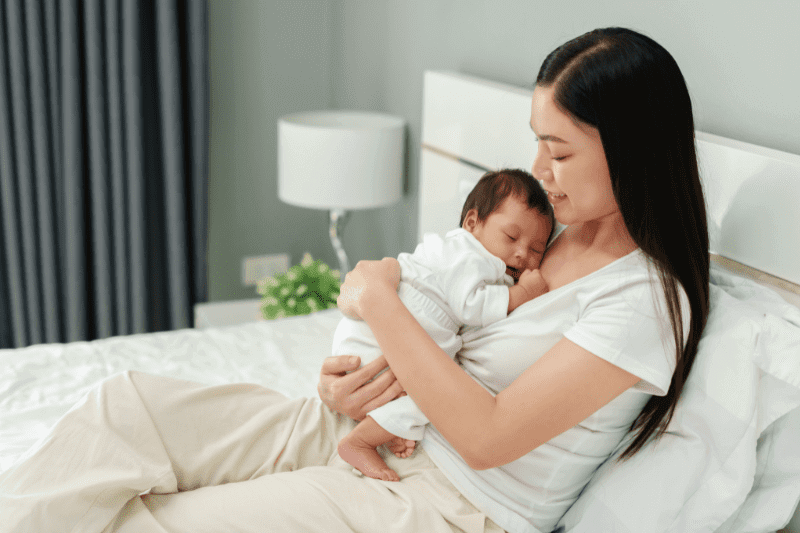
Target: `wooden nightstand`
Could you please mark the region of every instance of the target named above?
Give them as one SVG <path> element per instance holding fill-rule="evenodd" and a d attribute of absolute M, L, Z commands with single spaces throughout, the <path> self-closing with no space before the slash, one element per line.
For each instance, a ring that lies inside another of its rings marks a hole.
<path fill-rule="evenodd" d="M 202 328 L 228 326 L 257 321 L 261 318 L 261 298 L 254 299 L 214 302 L 196 304 L 194 308 L 194 328 Z"/>

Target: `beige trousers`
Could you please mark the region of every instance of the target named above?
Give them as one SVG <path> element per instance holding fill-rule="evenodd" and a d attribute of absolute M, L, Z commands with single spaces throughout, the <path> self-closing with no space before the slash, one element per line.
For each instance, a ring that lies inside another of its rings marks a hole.
<path fill-rule="evenodd" d="M 194 383 L 127 371 L 102 383 L 61 419 L 47 435 L 0 478 L 0 533 L 42 532 L 170 532 L 408 532 L 467 532 L 502 531 L 460 494 L 420 449 L 409 459 L 398 459 L 387 452 L 385 460 L 403 479 L 394 483 L 365 478 L 337 456 L 337 442 L 355 426 L 353 421 L 328 409 L 317 399 L 290 399 L 259 386 L 244 384 L 207 387 Z"/>

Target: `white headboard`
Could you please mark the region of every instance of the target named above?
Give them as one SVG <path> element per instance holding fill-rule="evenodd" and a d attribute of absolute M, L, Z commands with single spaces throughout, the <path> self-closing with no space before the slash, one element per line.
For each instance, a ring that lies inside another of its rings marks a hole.
<path fill-rule="evenodd" d="M 757 146 L 701 132 L 696 132 L 700 170 L 708 206 L 712 259 L 726 268 L 770 286 L 800 307 L 800 156 Z M 532 88 L 522 88 L 451 72 L 427 71 L 424 80 L 420 180 L 419 237 L 428 232 L 444 233 L 458 225 L 462 205 L 467 194 L 485 171 L 506 167 L 530 169 L 537 149 L 529 124 Z"/>

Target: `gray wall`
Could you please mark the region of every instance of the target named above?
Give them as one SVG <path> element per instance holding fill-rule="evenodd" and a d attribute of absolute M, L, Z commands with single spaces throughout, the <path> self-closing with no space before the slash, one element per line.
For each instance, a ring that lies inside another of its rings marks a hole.
<path fill-rule="evenodd" d="M 297 263 L 305 250 L 335 266 L 336 259 L 327 239 L 327 213 L 288 207 L 276 199 L 275 122 L 283 113 L 324 107 L 372 110 L 400 115 L 409 121 L 408 190 L 404 201 L 390 208 L 355 213 L 345 229 L 344 242 L 352 262 L 412 250 L 415 244 L 422 77 L 424 69 L 454 70 L 529 87 L 545 54 L 569 38 L 596 27 L 611 25 L 627 26 L 652 36 L 671 52 L 684 72 L 694 103 L 697 129 L 800 154 L 800 2 L 795 0 L 671 0 L 599 2 L 588 0 L 558 3 L 533 0 L 210 0 L 211 110 L 209 286 L 211 300 L 255 297 L 253 289 L 240 286 L 241 256 L 287 251 Z"/>
<path fill-rule="evenodd" d="M 210 117 L 209 196 L 209 300 L 214 301 L 256 297 L 253 287 L 244 287 L 241 282 L 241 261 L 244 256 L 289 252 L 295 264 L 306 250 L 317 256 L 330 247 L 327 231 L 327 213 L 291 207 L 277 200 L 276 167 L 277 119 L 286 113 L 332 107 L 333 29 L 333 4 L 327 1 L 307 0 L 272 1 L 268 0 L 209 0 Z M 332 263 L 336 256 L 331 252 L 324 259 Z"/>

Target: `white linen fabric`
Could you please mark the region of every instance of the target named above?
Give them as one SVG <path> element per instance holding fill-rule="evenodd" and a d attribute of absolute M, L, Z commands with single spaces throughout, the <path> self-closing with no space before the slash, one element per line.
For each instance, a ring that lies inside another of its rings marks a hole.
<path fill-rule="evenodd" d="M 597 531 L 671 533 L 702 531 L 732 533 L 773 531 L 788 522 L 800 496 L 800 480 L 791 474 L 800 471 L 800 453 L 788 443 L 798 435 L 798 425 L 793 433 L 786 428 L 798 415 L 800 400 L 800 312 L 769 291 L 747 280 L 737 279 L 712 267 L 711 305 L 709 317 L 692 370 L 666 434 L 623 463 L 615 461 L 630 439 L 625 439 L 610 458 L 599 468 L 581 495 L 559 523 L 558 531 L 585 533 Z"/>
<path fill-rule="evenodd" d="M 227 328 L 195 329 L 115 337 L 87 342 L 37 345 L 19 349 L 0 349 L 0 473 L 6 469 L 41 437 L 98 382 L 120 372 L 134 370 L 212 385 L 247 382 L 261 384 L 292 398 L 317 396 L 316 388 L 323 359 L 330 355 L 331 335 L 343 315 L 337 310 L 325 310 L 307 316 L 286 318 L 279 321 L 257 321 Z"/>
<path fill-rule="evenodd" d="M 444 238 L 434 233 L 427 234 L 412 254 L 402 253 L 397 257 L 401 267 L 401 280 L 397 293 L 409 310 L 437 344 L 453 359 L 463 345 L 458 331 L 464 325 L 485 326 L 506 317 L 509 301 L 509 287 L 513 285 L 513 280 L 506 272 L 506 265 L 501 259 L 493 255 L 468 231 L 458 228 L 447 233 Z M 408 395 L 369 412 L 370 416 L 383 428 L 394 435 L 418 441 L 422 439 L 428 419 Z M 335 331 L 332 350 L 333 355 L 359 355 L 363 366 L 383 353 L 369 327 L 362 321 L 344 318 Z"/>
<path fill-rule="evenodd" d="M 576 498 L 595 470 L 615 448 L 652 394 L 666 394 L 675 365 L 675 347 L 668 320 L 661 310 L 666 309 L 658 279 L 648 266 L 646 257 L 639 249 L 586 276 L 521 305 L 504 320 L 483 328 L 463 328 L 464 346 L 457 359 L 471 376 L 494 394 L 504 389 L 563 337 L 639 377 L 641 381 L 579 424 L 513 462 L 503 466 L 481 471 L 473 471 L 434 428 L 429 428 L 421 444 L 433 460 L 469 500 L 508 532 L 549 532 Z"/>
<path fill-rule="evenodd" d="M 756 469 L 754 482 L 741 506 L 717 531 L 721 533 L 770 533 L 787 525 L 800 502 L 800 451 L 797 446 L 800 441 L 800 354 L 800 309 L 789 304 L 774 292 L 754 282 L 712 268 L 712 282 L 737 299 L 748 303 L 765 314 L 754 360 L 761 377 L 759 391 L 759 435 L 756 451 Z"/>

